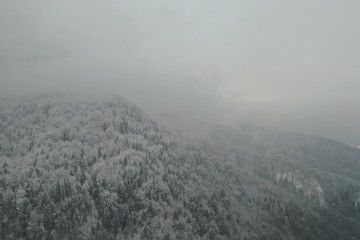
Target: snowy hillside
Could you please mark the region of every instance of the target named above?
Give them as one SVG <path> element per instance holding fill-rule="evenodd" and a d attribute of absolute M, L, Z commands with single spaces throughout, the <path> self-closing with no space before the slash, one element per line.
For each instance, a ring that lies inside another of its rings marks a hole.
<path fill-rule="evenodd" d="M 128 101 L 120 98 L 98 99 L 56 96 L 24 99 L 1 99 L 0 111 L 0 239 L 217 239 L 348 239 L 360 237 L 360 211 L 358 207 L 360 196 L 358 162 L 360 151 L 329 140 L 322 142 L 316 137 L 300 137 L 256 130 L 236 130 L 223 127 L 205 130 L 196 139 L 177 136 L 161 127 L 157 123 Z"/>

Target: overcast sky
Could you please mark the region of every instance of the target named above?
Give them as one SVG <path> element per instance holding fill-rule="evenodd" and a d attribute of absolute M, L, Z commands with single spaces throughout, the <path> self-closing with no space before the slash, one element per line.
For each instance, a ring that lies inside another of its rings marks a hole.
<path fill-rule="evenodd" d="M 248 123 L 281 129 L 330 137 L 360 146 L 360 9 L 360 0 L 303 0 L 299 1 L 279 0 L 112 0 L 0 0 L 0 94 L 62 90 L 117 94 L 127 97 L 151 114 L 157 112 L 184 115 L 194 118 L 236 126 L 240 123 Z"/>

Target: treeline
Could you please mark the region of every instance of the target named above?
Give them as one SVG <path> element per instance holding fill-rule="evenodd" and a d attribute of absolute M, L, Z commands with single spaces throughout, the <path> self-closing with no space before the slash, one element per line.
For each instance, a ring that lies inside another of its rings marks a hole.
<path fill-rule="evenodd" d="M 53 240 L 68 239 L 165 239 L 244 239 L 248 240 L 314 239 L 349 239 L 359 236 L 357 217 L 340 215 L 330 212 L 331 208 L 320 208 L 307 199 L 263 177 L 249 173 L 238 161 L 243 157 L 239 154 L 234 161 L 224 153 L 223 158 L 189 141 L 178 138 L 159 126 L 135 106 L 123 99 L 98 100 L 54 97 L 41 97 L 31 99 L 2 101 L 0 105 L 0 239 L 49 239 Z"/>

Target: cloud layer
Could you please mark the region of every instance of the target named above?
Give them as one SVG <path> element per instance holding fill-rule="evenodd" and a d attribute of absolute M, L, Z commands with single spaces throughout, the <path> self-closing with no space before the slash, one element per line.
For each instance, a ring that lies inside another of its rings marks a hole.
<path fill-rule="evenodd" d="M 112 93 L 123 95 L 151 112 L 164 112 L 187 115 L 209 121 L 229 124 L 250 123 L 288 130 L 321 135 L 360 145 L 360 95 L 358 91 L 360 87 L 360 32 L 358 27 L 360 3 L 354 0 L 338 1 L 332 0 L 276 1 L 254 0 L 250 1 L 180 0 L 169 1 L 121 0 L 96 1 L 92 0 L 33 1 L 3 0 L 0 4 L 0 90 L 2 94 L 56 90 L 65 90 L 89 92 Z"/>

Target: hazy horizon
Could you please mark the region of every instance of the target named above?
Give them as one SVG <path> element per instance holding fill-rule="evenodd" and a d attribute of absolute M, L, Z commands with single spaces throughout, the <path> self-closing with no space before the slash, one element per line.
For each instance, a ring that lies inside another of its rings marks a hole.
<path fill-rule="evenodd" d="M 284 130 L 328 137 L 355 145 L 360 145 L 360 93 L 358 95 L 360 70 L 360 33 L 358 29 L 360 2 L 352 0 L 344 1 L 307 0 L 299 2 L 291 2 L 283 0 L 265 1 L 258 0 L 252 1 L 167 1 L 163 0 L 147 1 L 107 1 L 103 2 L 79 0 L 50 1 L 38 0 L 27 2 L 16 0 L 2 0 L 0 6 L 0 93 L 4 95 L 55 92 L 53 91 L 94 94 L 114 94 L 126 97 L 151 115 L 165 114 L 235 126 L 246 123 Z"/>

